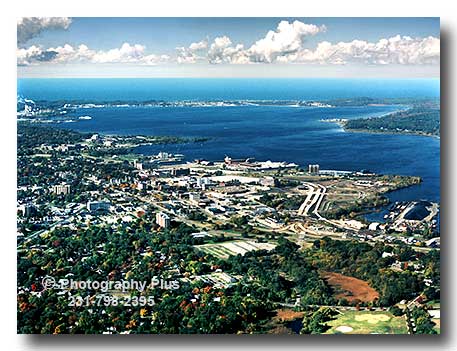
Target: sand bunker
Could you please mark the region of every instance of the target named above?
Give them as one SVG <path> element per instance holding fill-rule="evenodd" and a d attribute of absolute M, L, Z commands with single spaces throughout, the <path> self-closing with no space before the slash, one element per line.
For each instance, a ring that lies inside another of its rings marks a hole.
<path fill-rule="evenodd" d="M 384 314 L 363 314 L 359 315 L 356 315 L 355 318 L 356 321 L 365 321 L 371 324 L 376 324 L 379 322 L 384 322 L 390 320 L 390 317 Z"/>
<path fill-rule="evenodd" d="M 338 326 L 340 327 L 335 328 L 335 330 L 343 333 L 349 333 L 349 332 L 353 331 L 353 328 L 348 326 Z"/>

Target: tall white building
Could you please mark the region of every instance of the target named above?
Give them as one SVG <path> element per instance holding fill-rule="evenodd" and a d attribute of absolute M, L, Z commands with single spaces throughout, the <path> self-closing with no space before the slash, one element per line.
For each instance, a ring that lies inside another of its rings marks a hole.
<path fill-rule="evenodd" d="M 156 214 L 156 222 L 160 227 L 164 228 L 168 228 L 170 225 L 170 217 L 166 214 L 162 212 L 160 212 Z"/>
<path fill-rule="evenodd" d="M 320 170 L 319 164 L 309 164 L 308 168 L 308 172 L 312 174 L 318 174 Z"/>

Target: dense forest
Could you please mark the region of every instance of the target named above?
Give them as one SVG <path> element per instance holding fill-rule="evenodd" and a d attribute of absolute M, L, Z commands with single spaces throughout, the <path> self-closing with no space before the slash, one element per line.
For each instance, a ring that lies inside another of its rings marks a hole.
<path fill-rule="evenodd" d="M 349 120 L 345 122 L 344 127 L 349 130 L 363 130 L 375 132 L 413 133 L 419 134 L 436 135 L 440 135 L 440 109 L 423 107 L 415 107 L 410 109 L 393 113 L 391 114 L 380 117 L 365 118 Z"/>
<path fill-rule="evenodd" d="M 310 306 L 323 305 L 347 304 L 347 301 L 336 299 L 331 288 L 321 276 L 321 271 L 332 271 L 364 279 L 379 292 L 381 298 L 374 305 L 390 306 L 404 299 L 410 299 L 424 291 L 423 276 L 409 270 L 399 272 L 389 269 L 395 257 L 403 261 L 417 261 L 424 265 L 424 276 L 439 281 L 439 253 L 420 254 L 405 246 L 391 247 L 380 243 L 374 246 L 354 241 L 335 241 L 328 238 L 316 240 L 311 248 L 303 250 L 297 245 L 283 237 L 279 237 L 277 247 L 272 251 L 255 251 L 223 260 L 196 250 L 194 245 L 201 243 L 201 239 L 195 239 L 189 234 L 196 230 L 186 225 L 175 223 L 170 230 L 159 230 L 153 222 L 154 214 L 150 213 L 132 223 L 119 225 L 117 229 L 107 226 L 90 226 L 84 229 L 57 228 L 45 237 L 38 236 L 30 243 L 35 249 L 18 252 L 18 330 L 23 333 L 97 333 L 105 331 L 140 333 L 251 333 L 260 332 L 278 304 L 295 301 L 296 297 L 301 296 L 300 307 L 307 311 Z M 167 276 L 181 281 L 179 289 L 167 292 L 149 289 L 140 294 L 155 297 L 155 305 L 142 307 L 102 306 L 80 307 L 68 305 L 69 293 L 85 296 L 92 295 L 94 291 L 67 291 L 63 295 L 52 289 L 42 291 L 41 280 L 45 275 L 60 278 L 71 276 L 75 280 L 109 280 L 130 279 L 147 282 L 155 276 Z M 212 273 L 216 268 L 239 278 L 238 283 L 224 287 L 214 287 L 201 280 L 182 279 Z M 310 321 L 310 328 L 316 332 L 320 324 Z M 426 292 L 432 298 L 439 296 L 439 290 Z M 393 252 L 393 257 L 382 258 L 382 252 Z M 321 319 L 321 313 L 312 313 L 312 319 Z"/>
<path fill-rule="evenodd" d="M 28 123 L 18 123 L 17 129 L 18 154 L 22 154 L 26 150 L 45 144 L 52 146 L 56 146 L 62 144 L 72 144 L 81 142 L 90 137 L 91 135 L 86 133 L 82 133 L 64 129 L 52 128 L 45 126 L 32 125 Z"/>

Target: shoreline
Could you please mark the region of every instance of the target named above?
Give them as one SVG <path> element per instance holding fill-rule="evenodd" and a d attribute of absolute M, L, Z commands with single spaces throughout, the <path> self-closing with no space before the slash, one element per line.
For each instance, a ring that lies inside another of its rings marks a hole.
<path fill-rule="evenodd" d="M 382 130 L 360 129 L 351 129 L 346 127 L 346 123 L 344 122 L 334 122 L 337 123 L 342 128 L 344 132 L 351 133 L 362 133 L 371 134 L 404 135 L 409 135 L 422 136 L 435 138 L 439 140 L 440 140 L 440 135 L 437 135 L 429 133 L 416 131 L 407 132 L 403 131 L 386 130 Z"/>
<path fill-rule="evenodd" d="M 397 130 L 387 129 L 383 130 L 379 129 L 354 128 L 348 128 L 347 123 L 351 120 L 346 118 L 335 118 L 333 119 L 322 119 L 319 121 L 326 123 L 335 123 L 339 125 L 344 132 L 360 133 L 375 134 L 388 134 L 395 135 L 393 134 L 406 135 L 413 135 L 431 137 L 436 138 L 440 141 L 440 135 L 419 131 L 413 131 Z M 386 117 L 401 112 L 405 112 L 414 108 L 410 105 L 403 105 L 403 108 L 400 108 L 397 110 L 385 113 L 378 116 L 369 116 L 357 118 L 353 119 L 355 120 L 375 119 Z"/>
<path fill-rule="evenodd" d="M 411 135 L 431 137 L 440 140 L 440 135 L 437 135 L 429 133 L 417 131 L 411 131 L 405 132 L 407 131 L 384 130 L 362 129 L 352 129 L 346 127 L 348 119 L 321 119 L 320 121 L 324 123 L 333 123 L 338 125 L 344 132 L 349 133 L 355 133 L 378 134 L 402 135 Z M 382 115 L 377 117 L 370 117 L 373 118 L 379 118 L 387 115 Z M 366 117 L 362 117 L 362 119 L 364 118 Z"/>

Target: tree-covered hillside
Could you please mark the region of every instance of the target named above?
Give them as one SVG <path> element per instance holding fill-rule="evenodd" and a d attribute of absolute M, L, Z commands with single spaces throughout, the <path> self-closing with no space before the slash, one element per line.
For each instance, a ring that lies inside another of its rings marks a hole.
<path fill-rule="evenodd" d="M 350 120 L 345 123 L 344 127 L 349 130 L 363 130 L 375 132 L 413 133 L 415 134 L 440 135 L 440 108 L 419 107 L 415 107 L 408 110 L 396 112 L 385 116 Z"/>

